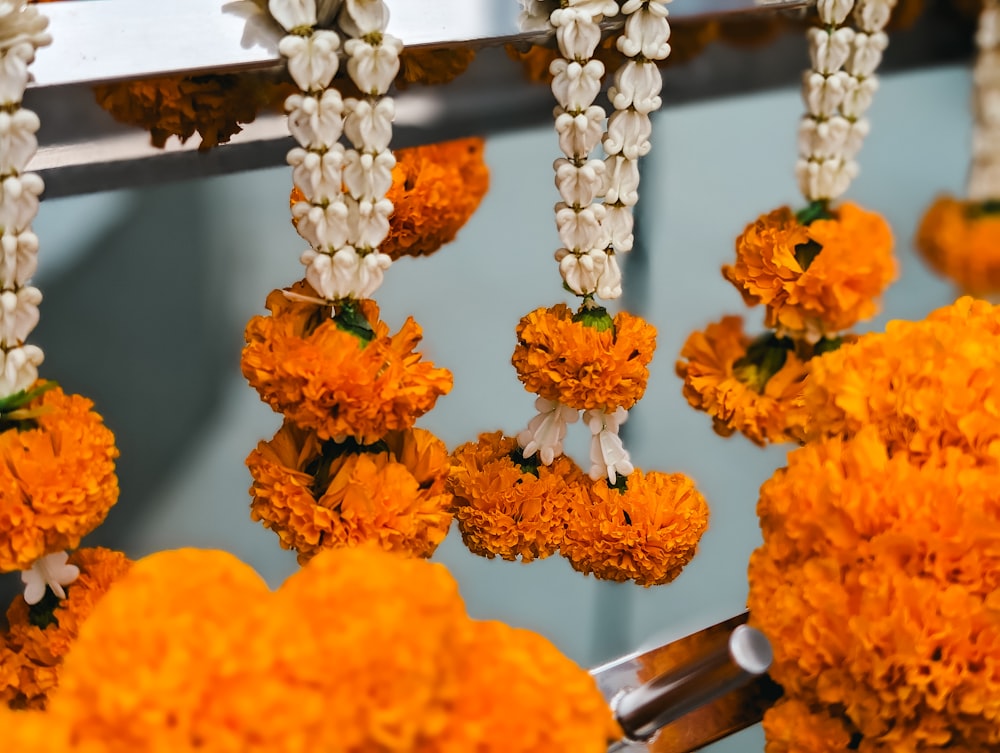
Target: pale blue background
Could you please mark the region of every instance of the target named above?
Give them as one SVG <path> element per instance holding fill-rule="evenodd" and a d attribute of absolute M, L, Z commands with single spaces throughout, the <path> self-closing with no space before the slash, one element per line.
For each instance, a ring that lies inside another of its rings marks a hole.
<path fill-rule="evenodd" d="M 746 594 L 745 565 L 759 537 L 754 510 L 757 487 L 783 460 L 784 449 L 761 450 L 739 437 L 724 441 L 713 434 L 709 418 L 687 407 L 672 367 L 687 332 L 743 307 L 738 294 L 718 275 L 719 266 L 732 258 L 733 238 L 759 214 L 781 204 L 800 202 L 792 177 L 795 125 L 803 107 L 792 89 L 669 109 L 660 114 L 642 188 L 651 259 L 647 316 L 661 331 L 647 395 L 629 422 L 629 448 L 640 466 L 692 474 L 711 504 L 712 518 L 698 557 L 673 585 L 651 589 L 602 584 L 576 574 L 558 557 L 528 566 L 488 561 L 468 555 L 454 530 L 437 555 L 458 578 L 471 615 L 532 627 L 550 637 L 574 659 L 587 666 L 640 646 L 681 635 L 742 611 Z M 219 319 L 204 331 L 229 362 L 221 400 L 186 446 L 184 463 L 169 469 L 168 480 L 147 494 L 123 498 L 118 505 L 141 508 L 118 543 L 134 555 L 184 545 L 225 548 L 238 554 L 276 584 L 296 567 L 293 555 L 280 550 L 275 536 L 249 521 L 245 456 L 260 438 L 271 435 L 280 421 L 239 377 L 237 355 L 245 319 L 261 310 L 266 293 L 299 277 L 302 243 L 289 225 L 287 168 L 195 182 L 44 203 L 36 227 L 42 240 L 41 287 L 70 266 L 116 216 L 141 209 L 173 225 L 197 227 L 206 264 L 192 273 L 211 275 L 208 308 Z M 532 398 L 520 386 L 509 363 L 517 317 L 534 308 L 563 299 L 552 251 L 558 246 L 551 211 L 556 198 L 550 165 L 558 149 L 550 129 L 491 138 L 487 153 L 493 172 L 492 190 L 457 242 L 428 260 L 404 260 L 394 266 L 378 296 L 386 319 L 397 326 L 410 313 L 425 327 L 427 356 L 455 372 L 455 389 L 421 422 L 452 446 L 495 428 L 516 433 L 531 415 Z M 968 71 L 960 66 L 886 77 L 871 112 L 872 133 L 861 156 L 862 171 L 850 198 L 884 213 L 894 228 L 902 276 L 886 297 L 886 314 L 911 319 L 951 300 L 952 288 L 930 276 L 911 252 L 911 234 L 921 212 L 941 189 L 960 193 L 969 156 Z M 717 753 L 762 749 L 759 730 L 751 730 L 711 748 Z M 153 234 L 133 254 L 171 254 L 168 240 Z M 94 351 L 110 370 L 127 343 L 111 341 Z M 578 424 L 570 448 L 585 462 L 586 436 Z M 57 343 L 61 323 L 48 321 L 48 339 Z M 176 306 L 187 306 L 187 290 L 176 290 Z M 122 319 L 148 313 L 120 311 Z M 119 464 L 130 464 L 127 447 Z M 142 282 L 155 289 L 156 276 Z"/>

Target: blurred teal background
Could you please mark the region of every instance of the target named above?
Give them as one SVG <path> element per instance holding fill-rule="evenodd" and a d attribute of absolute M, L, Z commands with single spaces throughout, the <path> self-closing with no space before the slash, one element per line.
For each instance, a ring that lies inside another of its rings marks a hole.
<path fill-rule="evenodd" d="M 121 439 L 122 498 L 106 524 L 91 540 L 121 547 L 133 556 L 177 546 L 217 547 L 235 552 L 276 585 L 297 567 L 294 556 L 279 549 L 276 537 L 249 520 L 245 457 L 260 438 L 270 437 L 280 422 L 240 377 L 238 360 L 245 320 L 262 310 L 266 293 L 301 276 L 298 256 L 304 245 L 288 222 L 289 169 L 270 170 L 43 203 L 36 228 L 42 243 L 39 284 L 46 296 L 38 338 L 48 354 L 43 374 L 93 398 Z M 754 511 L 757 487 L 783 462 L 785 448 L 759 449 L 738 436 L 726 441 L 714 435 L 709 418 L 688 408 L 673 370 L 676 356 L 688 332 L 743 308 L 739 294 L 718 274 L 720 265 L 732 259 L 734 237 L 758 215 L 784 203 L 801 203 L 793 179 L 796 124 L 803 110 L 796 90 L 790 89 L 666 109 L 657 116 L 653 152 L 644 164 L 641 225 L 648 251 L 648 271 L 625 273 L 644 315 L 660 329 L 648 392 L 627 423 L 628 446 L 639 466 L 692 474 L 711 505 L 712 518 L 698 556 L 673 585 L 650 589 L 601 583 L 577 574 L 559 557 L 525 566 L 470 556 L 454 529 L 437 556 L 459 580 L 470 614 L 536 629 L 583 665 L 594 665 L 621 653 L 686 634 L 742 611 L 746 594 L 745 562 L 760 538 Z M 565 299 L 552 253 L 558 245 L 551 209 L 557 198 L 550 167 L 558 151 L 553 131 L 542 128 L 491 138 L 486 147 L 493 185 L 481 208 L 453 244 L 427 260 L 405 259 L 394 265 L 377 297 L 394 330 L 412 313 L 424 328 L 426 356 L 454 371 L 455 387 L 421 423 L 452 447 L 490 429 L 516 433 L 532 415 L 532 397 L 523 390 L 509 364 L 517 318 L 535 307 Z M 887 318 L 917 318 L 954 298 L 950 285 L 933 278 L 913 255 L 911 241 L 918 217 L 939 191 L 962 192 L 969 150 L 969 70 L 956 66 L 886 76 L 870 113 L 872 130 L 850 198 L 885 214 L 894 229 L 901 275 L 885 299 L 884 315 L 867 326 L 879 328 Z M 755 728 L 711 747 L 714 753 L 762 750 L 762 736 Z M 580 424 L 571 427 L 570 453 L 586 462 L 588 437 Z"/>

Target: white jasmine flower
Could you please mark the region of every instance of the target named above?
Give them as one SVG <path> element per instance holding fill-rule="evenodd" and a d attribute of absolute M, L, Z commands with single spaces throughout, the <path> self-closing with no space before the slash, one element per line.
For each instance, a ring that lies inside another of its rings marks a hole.
<path fill-rule="evenodd" d="M 49 587 L 60 600 L 67 598 L 64 587 L 73 583 L 80 575 L 79 567 L 68 564 L 68 553 L 63 551 L 46 555 L 35 561 L 30 569 L 21 572 L 21 579 L 25 587 L 24 594 L 25 602 L 30 605 L 34 605 L 40 602 Z"/>
<path fill-rule="evenodd" d="M 627 420 L 628 412 L 619 406 L 613 413 L 608 414 L 598 409 L 584 411 L 584 420 L 592 434 L 590 453 L 591 465 L 589 475 L 594 481 L 606 476 L 611 485 L 615 483 L 618 475 L 627 475 L 635 469 L 619 436 L 619 427 Z"/>
<path fill-rule="evenodd" d="M 529 423 L 527 428 L 518 434 L 517 440 L 525 459 L 537 453 L 542 464 L 548 466 L 558 457 L 563 454 L 563 442 L 568 424 L 576 422 L 579 417 L 579 412 L 572 408 L 539 396 L 534 403 L 537 414 Z"/>

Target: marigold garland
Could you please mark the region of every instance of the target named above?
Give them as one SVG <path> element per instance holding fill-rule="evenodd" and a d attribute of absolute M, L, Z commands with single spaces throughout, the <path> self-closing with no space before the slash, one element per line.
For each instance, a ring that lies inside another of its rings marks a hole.
<path fill-rule="evenodd" d="M 883 745 L 890 750 L 993 750 L 1000 742 L 1000 619 L 996 603 L 1000 571 L 1000 465 L 982 462 L 952 447 L 921 459 L 887 451 L 876 427 L 867 427 L 851 440 L 834 439 L 812 444 L 789 455 L 788 465 L 762 487 L 759 509 L 765 544 L 750 558 L 750 618 L 770 637 L 776 656 L 770 673 L 790 695 L 808 704 L 820 704 L 858 731 L 871 746 Z"/>
<path fill-rule="evenodd" d="M 75 641 L 81 627 L 110 586 L 128 570 L 132 562 L 122 553 L 102 548 L 79 549 L 70 555 L 69 563 L 80 568 L 80 576 L 66 589 L 67 599 L 60 601 L 51 593 L 40 604 L 29 607 L 22 596 L 17 596 L 6 612 L 8 630 L 1 637 L 6 645 L 6 651 L 0 651 L 0 703 L 17 709 L 44 708 L 48 695 L 57 685 L 61 660 Z M 14 671 L 7 675 L 1 668 L 5 665 Z"/>
<path fill-rule="evenodd" d="M 576 320 L 571 310 L 563 303 L 548 308 L 540 308 L 522 318 L 516 330 L 518 342 L 511 359 L 520 379 L 529 392 L 576 409 L 601 409 L 612 413 L 618 406 L 629 410 L 644 394 L 649 374 L 648 367 L 655 351 L 656 327 L 627 312 L 619 312 L 614 318 L 612 327 L 603 330 Z"/>
<path fill-rule="evenodd" d="M 332 318 L 332 309 L 307 300 L 291 299 L 278 289 L 268 296 L 266 305 L 272 315 L 252 317 L 246 328 L 246 342 L 241 361 L 243 375 L 273 409 L 302 427 L 313 429 L 321 439 L 354 437 L 363 445 L 378 441 L 388 432 L 410 428 L 415 420 L 433 407 L 439 396 L 449 393 L 453 383 L 451 372 L 424 360 L 414 349 L 422 337 L 420 326 L 410 317 L 397 334 L 389 336 L 387 325 L 378 318 L 378 306 L 372 301 L 358 301 L 359 313 L 371 327 L 371 340 L 367 342 Z M 290 288 L 293 294 L 315 299 L 315 292 L 303 281 Z"/>
<path fill-rule="evenodd" d="M 949 197 L 939 197 L 926 212 L 919 226 L 915 245 L 929 265 L 938 273 L 954 281 L 964 293 L 983 295 L 1000 291 L 1000 216 L 994 212 L 983 212 L 981 203 L 959 200 Z"/>
<path fill-rule="evenodd" d="M 759 445 L 787 441 L 788 413 L 801 390 L 808 371 L 808 363 L 801 361 L 792 348 L 774 348 L 781 362 L 776 368 L 774 363 L 741 365 L 754 341 L 743 330 L 743 318 L 735 316 L 726 316 L 719 322 L 711 324 L 703 331 L 693 332 L 685 342 L 676 365 L 676 374 L 684 380 L 683 395 L 693 408 L 709 413 L 713 420 L 713 427 L 719 435 L 727 437 L 738 431 Z"/>
<path fill-rule="evenodd" d="M 59 387 L 53 387 L 29 402 L 23 409 L 29 418 L 17 428 L 10 424 L 0 437 L 0 520 L 0 572 L 27 569 L 43 555 L 78 546 L 81 538 L 99 525 L 117 500 L 119 491 L 114 462 L 118 455 L 113 435 L 88 399 L 77 395 L 66 395 Z"/>
<path fill-rule="evenodd" d="M 297 550 L 301 564 L 325 549 L 373 542 L 386 549 L 423 557 L 432 555 L 450 527 L 452 498 L 445 488 L 448 471 L 448 455 L 444 444 L 430 433 L 421 429 L 387 433 L 375 446 L 322 442 L 314 433 L 287 420 L 270 441 L 262 441 L 246 460 L 253 478 L 251 516 L 278 534 L 282 548 Z"/>
<path fill-rule="evenodd" d="M 321 553 L 273 594 L 250 569 L 225 553 L 188 550 L 161 553 L 139 561 L 94 610 L 64 666 L 62 685 L 44 716 L 70 731 L 75 743 L 110 753 L 142 750 L 194 750 L 288 751 L 334 750 L 352 753 L 377 749 L 390 753 L 419 750 L 436 751 L 482 750 L 529 751 L 602 752 L 618 731 L 592 677 L 557 654 L 550 644 L 523 631 L 468 620 L 455 583 L 443 567 L 362 547 Z"/>
<path fill-rule="evenodd" d="M 672 581 L 695 555 L 699 541 L 708 524 L 708 506 L 688 476 L 636 469 L 627 476 L 623 489 L 609 486 L 605 478 L 590 483 L 590 502 L 573 509 L 568 521 L 561 552 L 576 570 L 605 580 L 622 581 L 631 580 L 643 586 L 661 585 Z"/>
<path fill-rule="evenodd" d="M 802 224 L 788 206 L 774 210 L 748 226 L 736 242 L 736 264 L 723 266 L 723 275 L 740 291 L 748 305 L 764 304 L 766 308 L 766 325 L 796 334 L 803 333 L 816 337 L 845 330 L 877 313 L 876 299 L 895 277 L 896 267 L 892 254 L 893 239 L 889 226 L 879 214 L 867 211 L 848 201 L 832 211 L 832 217 L 815 219 L 809 224 Z"/>
<path fill-rule="evenodd" d="M 890 451 L 905 450 L 914 456 L 926 456 L 938 447 L 956 447 L 979 458 L 1000 459 L 1000 385 L 995 376 L 995 364 L 1000 363 L 1000 310 L 988 303 L 965 297 L 918 322 L 892 321 L 883 333 L 867 334 L 856 343 L 811 360 L 809 378 L 789 420 L 791 431 L 801 440 L 810 441 L 827 436 L 853 436 L 866 427 L 875 427 Z"/>
<path fill-rule="evenodd" d="M 461 445 L 453 452 L 448 487 L 455 496 L 455 514 L 464 543 L 473 553 L 486 557 L 527 562 L 549 556 L 557 551 L 563 539 L 563 531 L 571 508 L 579 505 L 580 492 L 586 479 L 573 461 L 565 455 L 559 456 L 549 465 L 528 461 L 517 462 L 520 450 L 516 439 L 495 432 L 481 434 L 477 441 Z"/>

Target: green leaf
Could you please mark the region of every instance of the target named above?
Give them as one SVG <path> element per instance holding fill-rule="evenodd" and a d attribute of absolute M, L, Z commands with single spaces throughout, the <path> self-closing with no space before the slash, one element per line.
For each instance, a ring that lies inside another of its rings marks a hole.
<path fill-rule="evenodd" d="M 819 356 L 825 353 L 833 352 L 839 349 L 843 343 L 843 339 L 840 337 L 835 337 L 831 338 L 823 338 L 815 345 L 813 351 L 815 356 Z"/>
<path fill-rule="evenodd" d="M 785 365 L 789 351 L 794 348 L 794 343 L 789 338 L 780 338 L 771 332 L 758 338 L 748 347 L 745 355 L 733 363 L 734 376 L 741 382 L 757 392 L 762 393 L 770 379 Z"/>
<path fill-rule="evenodd" d="M 808 225 L 817 220 L 822 219 L 834 219 L 834 216 L 829 209 L 829 204 L 828 200 L 816 200 L 811 203 L 796 213 L 796 218 L 799 223 L 803 225 Z"/>
<path fill-rule="evenodd" d="M 8 396 L 4 398 L 0 399 L 0 414 L 7 413 L 23 408 L 26 404 L 50 390 L 59 386 L 57 381 L 47 380 L 30 390 L 23 390 Z"/>
<path fill-rule="evenodd" d="M 362 345 L 366 345 L 373 340 L 375 335 L 371 324 L 363 314 L 355 301 L 347 300 L 338 306 L 338 310 L 333 319 L 339 329 L 353 335 L 361 341 Z"/>

